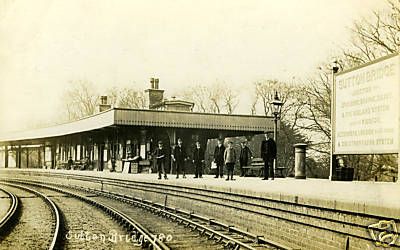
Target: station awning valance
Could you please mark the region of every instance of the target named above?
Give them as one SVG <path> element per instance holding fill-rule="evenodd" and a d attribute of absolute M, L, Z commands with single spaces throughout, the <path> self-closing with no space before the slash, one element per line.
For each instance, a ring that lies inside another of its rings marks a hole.
<path fill-rule="evenodd" d="M 37 129 L 4 134 L 0 136 L 0 143 L 16 141 L 55 137 L 84 132 L 104 128 L 115 125 L 157 127 L 171 128 L 204 129 L 211 130 L 238 131 L 260 133 L 273 130 L 273 118 L 265 116 L 239 115 L 216 114 L 187 112 L 165 111 L 152 110 L 130 109 L 113 108 L 104 112 L 75 121 L 50 127 Z"/>

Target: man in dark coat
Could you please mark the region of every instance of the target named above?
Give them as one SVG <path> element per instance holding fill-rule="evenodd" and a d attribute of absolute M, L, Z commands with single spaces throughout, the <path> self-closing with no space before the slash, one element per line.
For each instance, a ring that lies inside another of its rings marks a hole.
<path fill-rule="evenodd" d="M 195 174 L 194 178 L 202 178 L 203 168 L 203 167 L 205 160 L 205 152 L 201 145 L 199 141 L 196 141 L 195 148 L 193 149 L 192 156 L 192 160 L 195 167 Z"/>
<path fill-rule="evenodd" d="M 70 156 L 68 161 L 67 164 L 67 169 L 72 169 L 73 167 L 73 161 L 71 156 Z"/>
<path fill-rule="evenodd" d="M 163 174 L 165 179 L 167 179 L 167 175 L 165 170 L 166 152 L 164 148 L 163 149 L 163 145 L 162 141 L 158 141 L 158 147 L 154 152 L 153 154 L 156 160 L 157 169 L 158 173 L 158 179 L 161 179 L 161 174 Z"/>
<path fill-rule="evenodd" d="M 223 144 L 223 139 L 218 139 L 217 146 L 215 147 L 214 154 L 214 162 L 216 163 L 217 167 L 216 172 L 216 176 L 213 178 L 217 178 L 219 177 L 223 178 L 223 174 L 224 156 L 225 148 Z"/>
<path fill-rule="evenodd" d="M 271 173 L 271 177 L 273 181 L 274 177 L 274 174 L 273 163 L 276 156 L 277 151 L 276 144 L 273 138 L 273 133 L 267 131 L 266 136 L 266 140 L 262 141 L 261 148 L 261 157 L 263 158 L 264 162 L 264 176 L 263 180 L 268 180 L 269 176 L 269 173 Z"/>
<path fill-rule="evenodd" d="M 175 162 L 176 166 L 176 170 L 177 174 L 176 178 L 179 178 L 179 172 L 182 172 L 183 176 L 183 178 L 186 178 L 185 171 L 185 162 L 187 159 L 187 155 L 185 150 L 182 144 L 182 139 L 180 138 L 179 137 L 177 141 L 178 143 L 174 148 L 172 156 L 172 160 Z"/>
<path fill-rule="evenodd" d="M 241 149 L 239 158 L 240 164 L 240 175 L 241 177 L 245 175 L 245 170 L 243 167 L 248 165 L 249 159 L 252 158 L 252 153 L 250 149 L 247 145 L 247 141 L 242 141 L 241 144 Z"/>

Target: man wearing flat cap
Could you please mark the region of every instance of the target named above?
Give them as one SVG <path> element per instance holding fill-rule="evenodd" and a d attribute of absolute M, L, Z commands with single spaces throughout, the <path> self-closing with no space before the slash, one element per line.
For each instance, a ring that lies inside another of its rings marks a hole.
<path fill-rule="evenodd" d="M 231 141 L 228 142 L 228 147 L 225 149 L 224 154 L 224 162 L 227 168 L 227 176 L 228 174 L 226 181 L 230 180 L 234 180 L 233 178 L 234 166 L 237 158 L 236 153 L 235 149 L 234 151 L 233 142 Z"/>
<path fill-rule="evenodd" d="M 273 138 L 273 134 L 272 132 L 268 132 L 264 135 L 266 136 L 266 140 L 262 141 L 261 148 L 261 156 L 264 161 L 264 176 L 263 180 L 268 180 L 269 176 L 269 173 L 271 173 L 271 177 L 272 181 L 274 178 L 274 174 L 273 163 L 276 156 L 277 151 L 276 144 Z"/>
<path fill-rule="evenodd" d="M 158 173 L 158 179 L 161 179 L 162 174 L 164 175 L 164 179 L 167 179 L 167 175 L 165 170 L 166 152 L 164 148 L 163 147 L 163 143 L 162 141 L 158 141 L 158 147 L 154 152 L 153 154 L 156 160 L 157 169 Z"/>

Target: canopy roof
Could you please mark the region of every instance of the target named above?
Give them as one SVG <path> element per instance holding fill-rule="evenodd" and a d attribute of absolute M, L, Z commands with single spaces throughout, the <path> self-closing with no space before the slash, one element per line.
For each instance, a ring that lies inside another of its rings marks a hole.
<path fill-rule="evenodd" d="M 260 133 L 273 130 L 273 118 L 265 116 L 237 115 L 216 114 L 188 112 L 130 109 L 113 108 L 112 109 L 75 121 L 50 127 L 16 132 L 0 135 L 0 143 L 4 144 L 8 142 L 37 139 L 62 136 L 84 132 L 119 125 L 154 127 L 200 129 L 249 132 Z"/>

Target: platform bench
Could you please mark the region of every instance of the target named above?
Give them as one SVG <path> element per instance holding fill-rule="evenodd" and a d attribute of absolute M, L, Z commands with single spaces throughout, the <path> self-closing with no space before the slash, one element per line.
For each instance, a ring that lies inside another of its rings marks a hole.
<path fill-rule="evenodd" d="M 252 175 L 253 170 L 254 171 L 258 171 L 258 172 L 255 176 L 261 177 L 263 176 L 264 164 L 263 160 L 261 158 L 259 159 L 257 158 L 252 160 L 254 161 L 248 166 L 243 166 L 243 168 L 245 171 L 244 176 L 248 176 Z M 284 178 L 285 176 L 283 173 L 283 171 L 287 169 L 286 167 L 278 167 L 276 168 L 275 169 L 275 174 L 274 172 L 275 177 L 280 178 L 278 177 Z M 248 173 L 250 169 L 250 175 Z"/>
<path fill-rule="evenodd" d="M 287 169 L 286 167 L 276 167 L 275 170 L 275 177 L 279 178 L 279 177 L 283 178 L 287 177 L 283 174 L 283 171 Z M 278 172 L 279 170 L 279 174 L 278 176 Z"/>
<path fill-rule="evenodd" d="M 249 176 L 253 176 L 253 171 L 257 171 L 258 172 L 254 175 L 260 177 L 263 175 L 264 163 L 262 162 L 253 162 L 252 164 L 247 166 L 243 166 L 244 172 L 244 176 Z M 251 174 L 249 175 L 249 170 Z"/>

